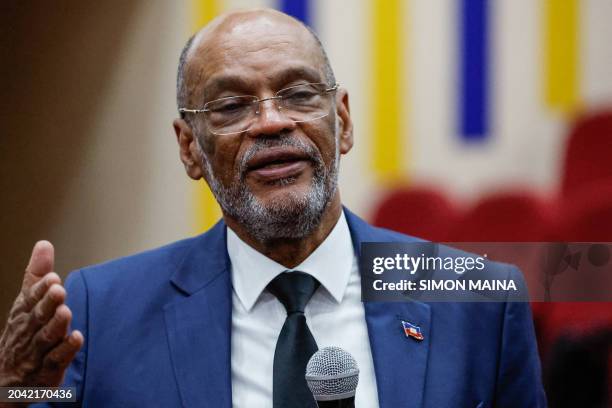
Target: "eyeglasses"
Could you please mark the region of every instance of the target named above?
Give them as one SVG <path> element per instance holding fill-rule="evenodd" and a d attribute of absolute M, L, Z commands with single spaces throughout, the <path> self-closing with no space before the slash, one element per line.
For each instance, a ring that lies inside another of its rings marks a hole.
<path fill-rule="evenodd" d="M 200 109 L 179 108 L 180 114 L 191 113 L 195 114 L 204 113 L 205 122 L 211 133 L 220 136 L 241 133 L 250 129 L 256 121 L 260 111 L 260 103 L 270 100 L 276 101 L 277 109 L 294 122 L 307 122 L 322 118 L 329 115 L 332 104 L 332 95 L 338 89 L 339 83 L 332 86 L 324 83 L 306 83 L 279 90 L 274 96 L 261 99 L 255 96 L 246 95 L 242 96 L 233 96 L 219 99 L 208 102 Z"/>

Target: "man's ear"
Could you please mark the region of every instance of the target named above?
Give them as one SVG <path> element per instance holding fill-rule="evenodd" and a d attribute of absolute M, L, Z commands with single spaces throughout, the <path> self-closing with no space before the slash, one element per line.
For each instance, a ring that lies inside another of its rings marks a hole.
<path fill-rule="evenodd" d="M 353 145 L 353 124 L 350 116 L 350 112 L 348 92 L 345 89 L 341 88 L 336 92 L 336 101 L 339 132 L 340 139 L 339 146 L 341 155 L 349 152 Z"/>
<path fill-rule="evenodd" d="M 203 176 L 201 165 L 203 157 L 199 148 L 198 149 L 197 141 L 189 124 L 183 119 L 174 119 L 173 124 L 179 148 L 179 152 L 180 158 L 185 168 L 187 175 L 194 180 L 200 180 Z"/>

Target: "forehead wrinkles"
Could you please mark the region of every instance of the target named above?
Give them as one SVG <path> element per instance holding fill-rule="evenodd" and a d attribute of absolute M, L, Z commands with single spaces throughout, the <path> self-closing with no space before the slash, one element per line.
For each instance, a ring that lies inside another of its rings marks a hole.
<path fill-rule="evenodd" d="M 271 24 L 269 19 L 259 19 L 255 21 L 244 21 L 234 25 L 228 23 L 220 24 L 202 33 L 200 40 L 191 51 L 186 71 L 188 90 L 188 97 L 193 97 L 201 89 L 208 78 L 228 67 L 251 69 L 265 75 L 267 67 L 277 67 L 269 61 L 300 60 L 316 69 L 324 76 L 324 58 L 311 33 L 303 27 L 284 22 Z"/>
<path fill-rule="evenodd" d="M 200 54 L 208 55 L 202 62 L 207 66 L 207 71 L 218 71 L 228 64 L 236 64 L 247 65 L 251 62 L 271 62 L 272 60 L 299 59 L 310 65 L 320 66 L 324 60 L 310 33 L 304 30 L 296 31 L 294 27 L 280 27 L 270 31 L 266 26 L 264 30 L 254 29 L 259 27 L 245 27 L 218 34 L 205 43 L 201 48 Z"/>

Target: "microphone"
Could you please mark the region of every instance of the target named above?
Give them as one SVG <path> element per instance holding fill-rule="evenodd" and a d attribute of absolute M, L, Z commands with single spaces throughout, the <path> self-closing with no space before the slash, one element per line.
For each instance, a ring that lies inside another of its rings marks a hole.
<path fill-rule="evenodd" d="M 359 377 L 359 369 L 356 361 L 351 354 L 339 347 L 325 347 L 314 353 L 307 364 L 305 377 L 308 385 L 317 403 L 319 408 L 355 408 L 354 399 Z"/>

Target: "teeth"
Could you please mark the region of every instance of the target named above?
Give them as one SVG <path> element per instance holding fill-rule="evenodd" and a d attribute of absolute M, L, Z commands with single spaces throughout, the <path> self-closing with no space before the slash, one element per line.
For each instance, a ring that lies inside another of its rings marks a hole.
<path fill-rule="evenodd" d="M 290 164 L 295 162 L 305 160 L 301 158 L 286 158 L 288 159 L 284 159 L 272 161 L 265 163 L 264 163 L 251 167 L 251 170 L 255 170 L 261 168 L 272 167 Z"/>
<path fill-rule="evenodd" d="M 286 161 L 282 161 L 284 162 L 273 162 L 266 165 L 263 167 L 276 167 L 291 163 L 292 162 Z"/>
<path fill-rule="evenodd" d="M 270 162 L 264 165 L 264 167 L 267 166 L 271 166 L 287 164 L 292 163 L 296 161 L 298 161 L 298 159 L 289 159 L 285 160 L 279 160 Z"/>

